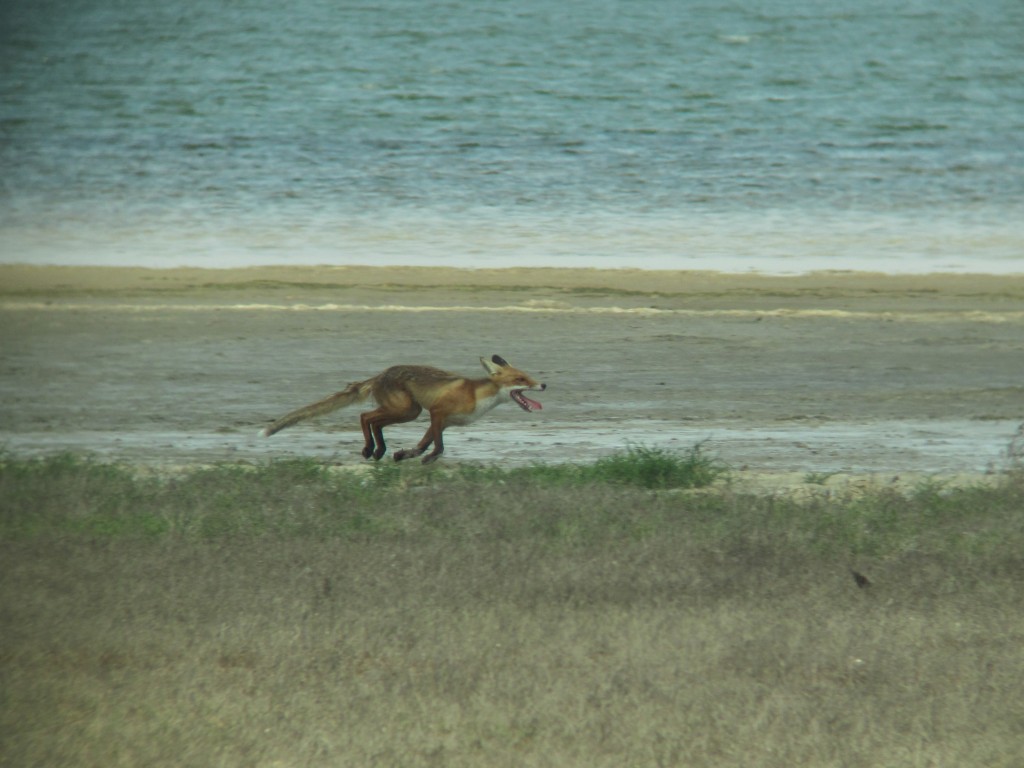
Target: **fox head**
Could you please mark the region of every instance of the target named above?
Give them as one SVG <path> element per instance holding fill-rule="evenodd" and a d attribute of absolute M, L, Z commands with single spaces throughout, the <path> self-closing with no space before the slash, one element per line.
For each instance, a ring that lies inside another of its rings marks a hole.
<path fill-rule="evenodd" d="M 524 390 L 542 391 L 546 390 L 546 384 L 540 383 L 524 372 L 511 366 L 508 362 L 498 355 L 493 355 L 490 361 L 481 356 L 480 361 L 494 383 L 498 385 L 502 391 L 506 391 L 514 402 L 526 411 L 542 410 L 542 406 L 539 402 L 532 400 L 523 394 Z"/>

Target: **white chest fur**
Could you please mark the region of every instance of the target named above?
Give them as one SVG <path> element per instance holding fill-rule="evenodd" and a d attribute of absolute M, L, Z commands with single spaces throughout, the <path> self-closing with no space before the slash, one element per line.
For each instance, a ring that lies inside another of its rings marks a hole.
<path fill-rule="evenodd" d="M 492 396 L 478 398 L 474 410 L 469 412 L 452 414 L 446 419 L 446 424 L 450 425 L 463 426 L 472 423 L 487 413 L 509 397 L 507 392 L 500 390 Z"/>

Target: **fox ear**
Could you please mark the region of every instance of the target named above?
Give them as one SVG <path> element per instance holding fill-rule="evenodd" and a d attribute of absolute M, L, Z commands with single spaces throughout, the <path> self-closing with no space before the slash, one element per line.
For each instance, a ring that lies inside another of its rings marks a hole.
<path fill-rule="evenodd" d="M 486 371 L 492 376 L 497 374 L 501 371 L 501 366 L 492 362 L 481 356 L 480 361 Z"/>
<path fill-rule="evenodd" d="M 499 355 L 496 354 L 492 356 L 492 362 L 502 367 L 509 367 L 509 363 Z"/>

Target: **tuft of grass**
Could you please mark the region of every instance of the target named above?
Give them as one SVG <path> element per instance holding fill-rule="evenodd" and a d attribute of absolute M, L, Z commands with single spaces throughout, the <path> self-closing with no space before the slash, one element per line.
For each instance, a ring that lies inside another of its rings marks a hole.
<path fill-rule="evenodd" d="M 490 466 L 463 465 L 454 470 L 454 475 L 465 481 L 478 482 L 486 481 L 497 482 L 515 479 L 550 487 L 589 485 L 610 485 L 655 490 L 705 488 L 726 475 L 728 470 L 725 464 L 702 450 L 703 446 L 699 443 L 683 453 L 631 444 L 625 451 L 619 451 L 590 464 L 536 464 L 523 468 L 506 469 Z"/>
<path fill-rule="evenodd" d="M 707 487 L 727 472 L 726 468 L 720 461 L 705 454 L 701 448 L 701 444 L 697 444 L 683 455 L 663 449 L 640 446 L 629 446 L 627 450 L 601 459 L 583 470 L 584 479 L 651 489 L 683 489 Z"/>

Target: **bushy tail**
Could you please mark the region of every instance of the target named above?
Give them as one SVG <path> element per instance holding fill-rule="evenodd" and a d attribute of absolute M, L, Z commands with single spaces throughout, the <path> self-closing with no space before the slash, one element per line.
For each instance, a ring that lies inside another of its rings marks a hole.
<path fill-rule="evenodd" d="M 340 409 L 356 402 L 362 402 L 370 396 L 375 379 L 370 379 L 365 381 L 352 383 L 345 389 L 316 402 L 293 411 L 278 419 L 261 431 L 261 436 L 268 437 L 279 431 L 299 422 Z"/>

